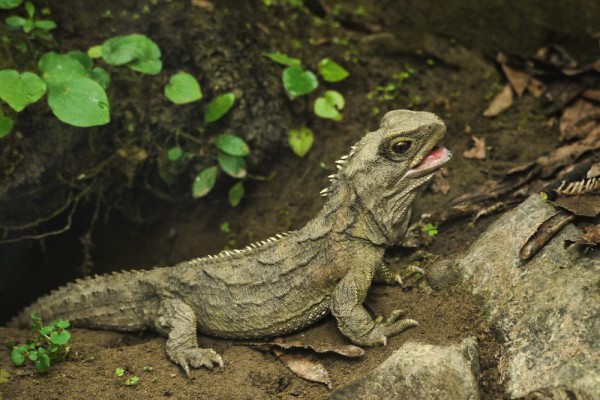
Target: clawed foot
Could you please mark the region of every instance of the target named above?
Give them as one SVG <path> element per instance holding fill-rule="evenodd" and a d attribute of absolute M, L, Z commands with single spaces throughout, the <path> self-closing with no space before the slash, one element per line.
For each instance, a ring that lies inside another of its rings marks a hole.
<path fill-rule="evenodd" d="M 363 343 L 357 343 L 364 345 L 371 346 L 379 344 L 385 346 L 387 343 L 387 339 L 389 336 L 393 336 L 402 332 L 412 327 L 415 327 L 419 325 L 417 321 L 412 319 L 401 319 L 406 314 L 401 310 L 394 310 L 387 318 L 379 317 L 374 321 L 376 325 L 365 337 L 364 339 L 360 340 Z"/>
<path fill-rule="evenodd" d="M 223 361 L 221 356 L 211 349 L 191 348 L 187 349 L 181 349 L 172 351 L 168 354 L 172 361 L 181 366 L 189 378 L 190 372 L 190 367 L 195 368 L 205 367 L 206 368 L 211 369 L 216 365 L 223 367 Z"/>

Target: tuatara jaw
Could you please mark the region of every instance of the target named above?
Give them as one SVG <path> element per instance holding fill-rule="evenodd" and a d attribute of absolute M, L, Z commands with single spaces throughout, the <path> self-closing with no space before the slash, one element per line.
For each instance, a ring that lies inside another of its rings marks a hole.
<path fill-rule="evenodd" d="M 415 178 L 427 175 L 433 173 L 439 169 L 451 159 L 452 154 L 447 148 L 441 147 L 434 147 L 431 152 L 427 155 L 416 165 L 406 173 L 405 177 Z"/>

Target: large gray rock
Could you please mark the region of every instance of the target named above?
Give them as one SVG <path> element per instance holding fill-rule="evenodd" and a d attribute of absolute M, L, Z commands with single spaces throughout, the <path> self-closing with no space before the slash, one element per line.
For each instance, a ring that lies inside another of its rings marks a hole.
<path fill-rule="evenodd" d="M 569 224 L 533 258 L 528 262 L 520 261 L 519 249 L 543 221 L 556 212 L 554 207 L 533 196 L 494 223 L 471 247 L 467 253 L 458 263 L 457 268 L 476 293 L 481 294 L 486 300 L 485 313 L 502 337 L 503 352 L 500 364 L 501 373 L 505 379 L 509 396 L 513 398 L 529 395 L 538 398 L 600 399 L 600 259 L 596 251 L 583 253 L 574 248 L 563 249 L 563 240 L 579 235 L 579 231 Z"/>
<path fill-rule="evenodd" d="M 465 339 L 460 345 L 448 346 L 437 346 L 429 344 L 412 342 L 406 343 L 375 369 L 347 386 L 334 392 L 330 399 L 335 400 L 355 399 L 360 400 L 412 399 L 417 400 L 423 399 L 466 400 L 475 400 L 480 398 L 479 388 L 477 382 L 477 378 L 479 371 L 479 351 L 475 339 Z"/>

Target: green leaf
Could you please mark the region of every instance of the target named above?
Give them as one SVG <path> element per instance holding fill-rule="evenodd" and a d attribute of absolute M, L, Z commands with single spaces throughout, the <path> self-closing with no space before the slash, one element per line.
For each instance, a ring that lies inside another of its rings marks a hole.
<path fill-rule="evenodd" d="M 64 329 L 68 328 L 70 326 L 70 322 L 67 320 L 57 319 L 54 323 L 55 326 L 59 328 Z"/>
<path fill-rule="evenodd" d="M 4 100 L 12 108 L 18 112 L 22 111 L 27 105 L 34 103 L 40 99 L 46 91 L 46 85 L 42 79 L 34 73 L 26 72 L 20 74 L 14 70 L 2 70 L 0 73 L 0 99 Z"/>
<path fill-rule="evenodd" d="M 89 57 L 93 59 L 100 58 L 102 57 L 102 45 L 95 45 L 97 46 L 93 46 L 88 49 L 87 54 Z"/>
<path fill-rule="evenodd" d="M 324 80 L 330 82 L 337 82 L 343 80 L 349 76 L 349 72 L 344 68 L 334 61 L 329 58 L 325 58 L 320 61 L 318 66 L 320 74 L 322 75 Z"/>
<path fill-rule="evenodd" d="M 244 193 L 244 188 L 242 180 L 230 188 L 228 195 L 229 202 L 232 207 L 235 207 L 240 204 L 242 197 L 243 199 Z"/>
<path fill-rule="evenodd" d="M 66 330 L 61 330 L 63 331 L 56 332 L 52 332 L 50 336 L 52 343 L 59 345 L 64 345 L 68 343 L 71 337 L 71 334 Z"/>
<path fill-rule="evenodd" d="M 26 19 L 18 16 L 11 16 L 5 19 L 5 23 L 9 26 L 15 28 L 24 26 Z"/>
<path fill-rule="evenodd" d="M 266 53 L 262 53 L 262 55 L 277 63 L 288 66 L 299 66 L 301 65 L 301 61 L 299 59 L 290 57 L 284 54 L 277 52 L 264 52 Z"/>
<path fill-rule="evenodd" d="M 102 58 L 108 63 L 112 65 L 126 65 L 130 68 L 139 72 L 150 74 L 158 74 L 162 68 L 162 63 L 160 60 L 161 54 L 160 49 L 155 42 L 144 35 L 138 34 L 119 36 L 109 39 L 102 44 Z"/>
<path fill-rule="evenodd" d="M 42 335 L 47 335 L 54 331 L 54 326 L 50 326 L 52 325 L 48 326 L 45 326 L 39 330 L 39 333 Z"/>
<path fill-rule="evenodd" d="M 86 68 L 79 59 L 71 55 L 62 54 L 62 55 L 55 52 L 48 52 L 42 56 L 38 63 L 38 66 L 43 73 L 42 76 L 47 85 L 51 88 L 54 86 L 60 86 L 65 82 L 79 78 L 83 78 L 88 76 Z"/>
<path fill-rule="evenodd" d="M 31 18 L 34 16 L 35 12 L 35 7 L 30 1 L 26 1 L 24 5 L 27 15 Z"/>
<path fill-rule="evenodd" d="M 110 77 L 108 73 L 104 68 L 100 67 L 95 67 L 90 71 L 89 76 L 95 81 L 104 89 L 106 90 L 110 84 Z"/>
<path fill-rule="evenodd" d="M 205 111 L 204 118 L 204 123 L 207 124 L 218 120 L 224 116 L 231 108 L 235 101 L 235 97 L 234 93 L 230 92 L 221 95 L 215 98 L 207 107 Z"/>
<path fill-rule="evenodd" d="M 217 167 L 211 167 L 205 169 L 197 175 L 194 181 L 192 189 L 192 194 L 194 198 L 199 198 L 204 196 L 208 194 L 213 187 L 216 181 L 217 173 Z"/>
<path fill-rule="evenodd" d="M 165 94 L 167 98 L 177 105 L 187 104 L 202 99 L 202 94 L 201 89 L 199 84 L 195 77 L 188 73 L 184 72 L 179 72 L 171 77 L 165 89 Z"/>
<path fill-rule="evenodd" d="M 40 355 L 35 363 L 35 370 L 42 373 L 48 371 L 50 367 L 50 358 L 46 355 Z"/>
<path fill-rule="evenodd" d="M 27 19 L 24 24 L 23 27 L 23 31 L 26 33 L 28 33 L 32 31 L 34 27 L 34 21 L 31 19 Z"/>
<path fill-rule="evenodd" d="M 25 356 L 22 351 L 21 351 L 17 348 L 16 348 L 11 351 L 11 359 L 14 364 L 18 366 L 23 364 L 25 360 Z"/>
<path fill-rule="evenodd" d="M 78 78 L 66 82 L 59 86 L 50 89 L 48 99 L 48 103 L 52 111 L 57 118 L 66 123 L 74 126 L 83 127 L 88 127 L 107 124 L 110 120 L 109 105 L 105 91 L 98 83 L 89 78 Z"/>
<path fill-rule="evenodd" d="M 183 150 L 181 147 L 177 146 L 168 150 L 167 155 L 167 159 L 170 161 L 176 161 L 181 158 L 183 154 Z"/>
<path fill-rule="evenodd" d="M 29 353 L 28 358 L 32 361 L 33 361 L 37 360 L 38 356 L 38 353 L 35 351 L 33 351 Z"/>
<path fill-rule="evenodd" d="M 84 69 L 90 71 L 93 65 L 93 60 L 85 53 L 81 51 L 70 51 L 64 55 L 72 58 L 79 62 L 84 68 Z"/>
<path fill-rule="evenodd" d="M 0 9 L 12 9 L 17 7 L 21 4 L 22 0 L 0 0 Z"/>
<path fill-rule="evenodd" d="M 48 31 L 51 30 L 55 29 L 57 26 L 55 22 L 51 20 L 38 20 L 34 21 L 34 27 L 40 29 Z"/>
<path fill-rule="evenodd" d="M 282 75 L 283 85 L 289 96 L 292 100 L 298 97 L 313 92 L 318 86 L 318 81 L 315 75 L 310 71 L 305 71 L 301 66 L 292 66 L 285 69 Z"/>
<path fill-rule="evenodd" d="M 243 157 L 249 155 L 250 151 L 249 147 L 244 140 L 237 136 L 229 134 L 222 134 L 217 136 L 213 140 L 213 144 L 219 149 L 225 153 L 234 156 Z"/>
<path fill-rule="evenodd" d="M 0 138 L 1 138 L 8 135 L 12 130 L 14 123 L 12 119 L 8 117 L 4 116 L 4 115 L 0 109 Z"/>
<path fill-rule="evenodd" d="M 344 109 L 345 103 L 344 97 L 338 92 L 336 91 L 326 91 L 323 97 L 317 98 L 314 104 L 314 111 L 316 115 L 322 118 L 326 118 L 338 121 L 342 120 L 343 117 L 338 110 Z"/>
<path fill-rule="evenodd" d="M 300 157 L 304 157 L 308 153 L 312 146 L 314 141 L 314 135 L 312 129 L 305 127 L 297 129 L 293 129 L 288 132 L 288 142 L 292 150 L 296 155 Z"/>
<path fill-rule="evenodd" d="M 247 171 L 247 167 L 244 158 L 227 154 L 219 151 L 218 158 L 218 162 L 222 170 L 229 175 L 235 178 L 245 178 Z"/>
<path fill-rule="evenodd" d="M 115 369 L 115 373 L 118 377 L 122 377 L 124 375 L 125 371 L 124 369 L 119 367 Z"/>

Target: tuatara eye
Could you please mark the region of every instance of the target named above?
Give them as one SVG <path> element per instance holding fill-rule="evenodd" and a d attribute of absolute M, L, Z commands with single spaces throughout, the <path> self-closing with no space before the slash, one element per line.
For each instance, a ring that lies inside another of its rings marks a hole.
<path fill-rule="evenodd" d="M 407 141 L 398 141 L 391 146 L 391 150 L 396 154 L 404 154 L 410 148 L 411 144 L 411 142 Z"/>

